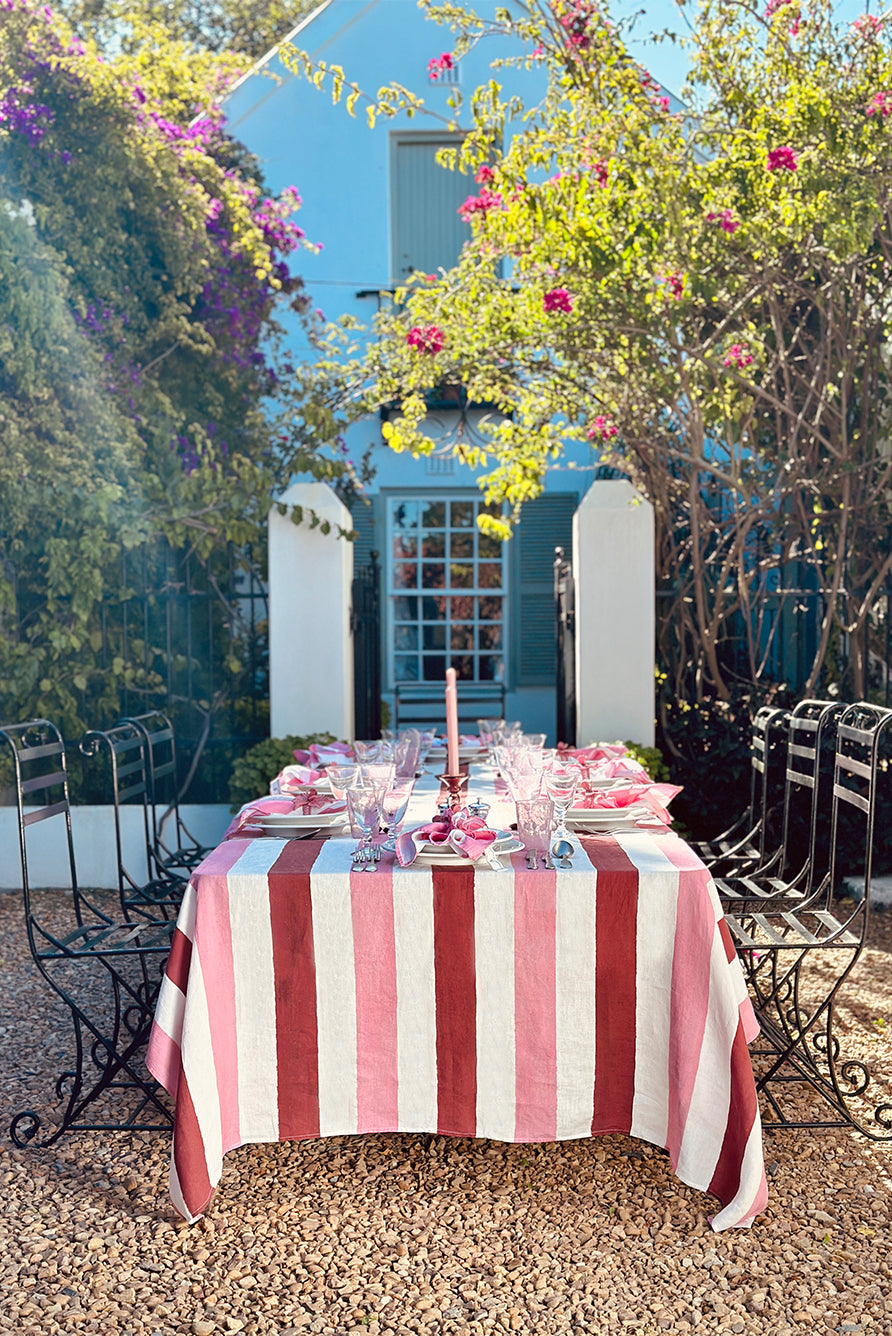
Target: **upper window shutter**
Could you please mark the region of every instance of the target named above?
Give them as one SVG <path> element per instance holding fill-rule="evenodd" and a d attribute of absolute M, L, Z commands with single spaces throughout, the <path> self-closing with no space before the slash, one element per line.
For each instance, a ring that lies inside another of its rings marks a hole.
<path fill-rule="evenodd" d="M 513 676 L 515 686 L 554 685 L 556 676 L 556 621 L 553 580 L 554 548 L 561 545 L 568 554 L 572 549 L 572 519 L 580 500 L 576 493 L 547 493 L 523 506 L 521 518 L 511 542 L 513 550 L 511 617 L 511 637 L 515 670 Z"/>
<path fill-rule="evenodd" d="M 353 543 L 354 559 L 354 570 L 369 564 L 372 550 L 378 551 L 380 561 L 382 557 L 381 529 L 377 522 L 377 508 L 374 498 L 369 505 L 362 497 L 357 497 L 352 500 L 351 509 L 352 523 L 357 536 Z"/>
<path fill-rule="evenodd" d="M 463 245 L 470 235 L 470 228 L 458 215 L 457 210 L 468 196 L 476 191 L 472 178 L 440 166 L 435 159 L 439 149 L 460 142 L 456 139 L 419 135 L 395 138 L 393 146 L 392 218 L 392 276 L 397 284 L 404 283 L 412 272 L 434 273 L 440 268 L 450 269 L 456 262 Z"/>

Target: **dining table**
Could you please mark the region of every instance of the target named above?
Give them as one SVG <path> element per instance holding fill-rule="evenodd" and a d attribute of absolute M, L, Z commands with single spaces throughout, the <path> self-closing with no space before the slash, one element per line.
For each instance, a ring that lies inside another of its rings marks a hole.
<path fill-rule="evenodd" d="M 203 860 L 186 888 L 160 990 L 147 1055 L 148 1069 L 175 1101 L 169 1194 L 176 1210 L 190 1222 L 205 1212 L 221 1177 L 225 1153 L 241 1145 L 354 1134 L 411 1133 L 543 1143 L 621 1133 L 664 1148 L 677 1179 L 719 1201 L 710 1223 L 715 1230 L 750 1225 L 767 1203 L 760 1119 L 749 1048 L 759 1029 L 710 872 L 690 847 L 668 825 L 627 822 L 573 836 L 573 857 L 554 868 L 529 867 L 521 851 L 499 855 L 497 862 L 423 854 L 403 867 L 387 852 L 370 868 L 353 862 L 349 833 L 286 838 L 235 831 Z M 516 818 L 492 767 L 472 765 L 467 796 L 489 805 L 488 825 L 507 830 Z M 436 810 L 440 780 L 428 772 L 417 781 L 405 820 L 406 829 L 430 820 Z"/>

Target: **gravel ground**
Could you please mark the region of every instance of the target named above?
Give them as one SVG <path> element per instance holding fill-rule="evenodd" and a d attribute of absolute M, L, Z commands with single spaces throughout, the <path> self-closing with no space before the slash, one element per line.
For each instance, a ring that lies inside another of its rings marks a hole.
<path fill-rule="evenodd" d="M 7 1139 L 0 1144 L 0 1332 L 149 1336 L 238 1332 L 290 1336 L 306 1333 L 517 1332 L 763 1333 L 836 1332 L 892 1334 L 892 1269 L 889 1256 L 892 1150 L 850 1131 L 766 1133 L 770 1194 L 769 1208 L 750 1230 L 713 1234 L 706 1223 L 715 1203 L 675 1180 L 662 1151 L 622 1137 L 532 1147 L 387 1134 L 244 1148 L 227 1155 L 222 1182 L 206 1218 L 191 1227 L 178 1221 L 167 1200 L 168 1133 L 77 1133 L 44 1150 L 16 1150 Z M 0 896 L 0 957 L 4 982 L 0 1058 L 7 1074 L 0 1125 L 25 1106 L 48 1109 L 56 1076 L 70 1053 L 70 1027 L 29 960 L 18 896 Z M 892 1070 L 892 914 L 874 916 L 871 943 L 846 994 L 841 1025 L 847 1052 Z M 41 915 L 58 910 L 58 892 L 38 895 Z"/>

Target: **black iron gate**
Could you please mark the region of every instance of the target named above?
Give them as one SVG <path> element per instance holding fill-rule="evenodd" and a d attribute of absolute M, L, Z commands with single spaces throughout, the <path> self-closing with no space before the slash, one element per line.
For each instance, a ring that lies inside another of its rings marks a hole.
<path fill-rule="evenodd" d="M 563 547 L 556 547 L 553 571 L 556 621 L 556 740 L 575 747 L 576 743 L 575 612 L 575 586 L 571 561 L 566 557 Z"/>
<path fill-rule="evenodd" d="M 371 551 L 369 565 L 355 571 L 352 586 L 351 629 L 353 636 L 354 676 L 354 723 L 355 737 L 362 739 L 375 739 L 381 734 L 380 594 L 380 570 L 377 551 Z"/>

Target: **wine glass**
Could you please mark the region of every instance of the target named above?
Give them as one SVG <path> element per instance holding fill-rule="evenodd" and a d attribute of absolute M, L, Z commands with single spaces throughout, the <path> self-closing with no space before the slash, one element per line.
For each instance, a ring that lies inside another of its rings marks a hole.
<path fill-rule="evenodd" d="M 347 788 L 354 784 L 359 777 L 360 768 L 357 763 L 340 765 L 329 765 L 326 770 L 326 776 L 329 780 L 332 793 L 335 798 L 343 799 Z"/>
<path fill-rule="evenodd" d="M 373 836 L 379 828 L 381 807 L 385 789 L 383 785 L 361 781 L 346 788 L 345 795 L 352 836 L 358 841 L 353 853 L 354 862 L 362 861 L 363 852 L 371 846 Z"/>
<path fill-rule="evenodd" d="M 576 767 L 556 766 L 545 772 L 544 780 L 545 792 L 554 804 L 557 821 L 553 836 L 553 844 L 562 839 L 570 841 L 571 837 L 566 825 L 566 815 L 572 804 L 579 780 L 579 771 Z"/>
<path fill-rule="evenodd" d="M 396 842 L 392 839 L 399 831 L 405 818 L 406 811 L 414 788 L 414 777 L 396 778 L 382 791 L 379 812 L 380 829 L 388 836 L 386 847 L 391 848 Z"/>

